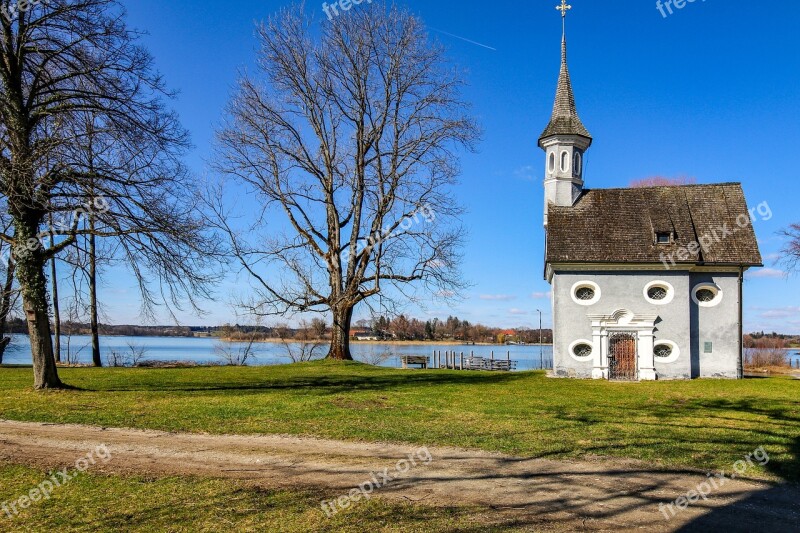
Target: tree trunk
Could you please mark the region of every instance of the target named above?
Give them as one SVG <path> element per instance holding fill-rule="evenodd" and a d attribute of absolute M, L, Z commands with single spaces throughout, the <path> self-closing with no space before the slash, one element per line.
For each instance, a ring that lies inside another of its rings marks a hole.
<path fill-rule="evenodd" d="M 62 388 L 63 384 L 59 379 L 53 351 L 48 310 L 47 291 L 47 280 L 44 273 L 45 261 L 41 247 L 31 250 L 26 250 L 18 254 L 16 268 L 23 301 L 23 308 L 28 325 L 33 365 L 35 389 Z M 21 241 L 26 242 L 25 236 L 26 232 L 16 229 Z M 35 231 L 28 231 L 28 235 L 35 235 Z"/>
<path fill-rule="evenodd" d="M 90 321 L 92 345 L 92 356 L 94 367 L 102 367 L 102 362 L 100 354 L 98 318 L 97 297 L 96 255 L 96 247 L 94 231 L 94 220 L 90 213 L 89 218 L 90 235 L 89 236 L 89 273 Z"/>
<path fill-rule="evenodd" d="M 347 361 L 353 360 L 350 350 L 350 329 L 353 312 L 353 307 L 346 307 L 333 309 L 333 321 L 330 350 L 327 356 L 328 359 Z"/>
<path fill-rule="evenodd" d="M 0 296 L 0 364 L 2 364 L 4 353 L 12 338 L 5 336 L 8 316 L 11 309 L 13 293 L 13 286 L 15 267 L 13 262 L 10 258 L 7 264 L 7 274 L 2 293 Z"/>
<path fill-rule="evenodd" d="M 51 261 L 52 304 L 53 308 L 54 336 L 54 356 L 57 363 L 61 363 L 61 349 L 60 345 L 61 329 L 59 301 L 58 293 L 57 274 L 56 259 L 54 256 Z M 54 228 L 53 223 L 52 212 L 49 217 L 51 232 L 51 245 L 55 245 Z"/>

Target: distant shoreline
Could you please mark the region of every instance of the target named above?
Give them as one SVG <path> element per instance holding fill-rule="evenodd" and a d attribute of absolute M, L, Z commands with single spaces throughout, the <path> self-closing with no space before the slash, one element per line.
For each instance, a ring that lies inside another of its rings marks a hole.
<path fill-rule="evenodd" d="M 553 346 L 550 344 L 517 344 L 511 345 L 492 343 L 484 343 L 478 342 L 474 343 L 455 341 L 421 341 L 411 340 L 407 341 L 393 340 L 365 340 L 363 341 L 350 339 L 350 345 L 384 345 L 399 346 L 408 345 L 417 346 L 421 345 L 440 346 L 494 346 L 498 347 L 511 346 Z M 281 343 L 286 342 L 291 343 L 304 342 L 296 339 L 288 339 L 284 340 L 280 339 L 271 338 L 269 339 L 257 339 L 253 342 L 260 343 Z M 236 339 L 217 337 L 218 340 L 226 342 L 249 342 L 249 339 Z M 329 343 L 330 339 L 316 339 L 305 342 L 315 342 L 325 344 Z M 207 338 L 215 338 L 213 337 L 204 337 Z"/>

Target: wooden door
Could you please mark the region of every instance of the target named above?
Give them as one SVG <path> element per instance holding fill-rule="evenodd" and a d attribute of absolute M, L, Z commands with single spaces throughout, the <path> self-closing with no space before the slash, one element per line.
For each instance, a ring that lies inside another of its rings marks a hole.
<path fill-rule="evenodd" d="M 638 379 L 637 358 L 637 342 L 636 335 L 632 333 L 615 333 L 610 336 L 609 347 L 609 378 L 613 380 L 634 381 Z"/>

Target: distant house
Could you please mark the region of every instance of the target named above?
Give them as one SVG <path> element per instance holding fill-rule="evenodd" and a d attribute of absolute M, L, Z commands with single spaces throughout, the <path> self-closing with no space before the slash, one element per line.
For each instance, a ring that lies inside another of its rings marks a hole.
<path fill-rule="evenodd" d="M 351 338 L 357 341 L 377 341 L 382 340 L 381 335 L 377 332 L 369 330 L 351 330 Z"/>
<path fill-rule="evenodd" d="M 743 284 L 745 270 L 763 265 L 742 186 L 736 183 L 589 190 L 584 187 L 584 155 L 594 141 L 578 116 L 567 64 L 566 37 L 562 39 L 561 68 L 552 117 L 538 143 L 546 153 L 544 222 L 546 235 L 545 279 L 552 285 L 554 375 L 564 377 L 624 380 L 642 380 L 741 377 Z M 621 146 L 620 157 L 624 159 L 625 147 Z"/>

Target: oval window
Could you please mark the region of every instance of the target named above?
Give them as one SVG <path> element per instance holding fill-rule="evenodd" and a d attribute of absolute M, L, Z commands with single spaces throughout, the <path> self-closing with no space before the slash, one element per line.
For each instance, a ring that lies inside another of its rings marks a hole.
<path fill-rule="evenodd" d="M 586 339 L 576 339 L 569 347 L 568 352 L 573 359 L 580 362 L 588 362 L 592 360 L 594 353 L 594 348 L 592 342 Z"/>
<path fill-rule="evenodd" d="M 590 287 L 580 287 L 576 292 L 576 296 L 579 300 L 584 301 L 590 301 L 594 299 L 595 295 L 595 291 Z"/>
<path fill-rule="evenodd" d="M 582 158 L 580 152 L 576 152 L 574 158 L 574 162 L 573 166 L 574 170 L 574 174 L 579 177 L 581 173 L 582 162 Z"/>
<path fill-rule="evenodd" d="M 659 286 L 654 286 L 649 289 L 648 293 L 648 297 L 653 300 L 660 301 L 666 299 L 668 292 L 666 288 Z"/>
<path fill-rule="evenodd" d="M 673 352 L 672 346 L 664 344 L 660 344 L 654 348 L 654 356 L 661 358 L 666 358 L 671 356 Z"/>
<path fill-rule="evenodd" d="M 601 297 L 601 292 L 600 288 L 596 283 L 589 281 L 582 281 L 573 285 L 571 292 L 572 299 L 576 303 L 583 306 L 589 306 L 598 302 Z"/>
<path fill-rule="evenodd" d="M 716 298 L 716 294 L 712 290 L 708 289 L 702 289 L 697 291 L 696 295 L 699 302 L 704 303 L 710 303 Z"/>
<path fill-rule="evenodd" d="M 581 343 L 576 345 L 573 349 L 573 354 L 577 357 L 587 357 L 592 355 L 593 349 L 589 344 Z"/>
<path fill-rule="evenodd" d="M 561 161 L 561 171 L 563 172 L 567 172 L 569 168 L 569 154 L 566 150 L 562 152 Z"/>
<path fill-rule="evenodd" d="M 667 340 L 661 340 L 656 342 L 653 351 L 654 359 L 656 363 L 663 364 L 667 364 L 677 362 L 681 354 L 679 347 L 674 342 Z"/>
<path fill-rule="evenodd" d="M 644 289 L 644 298 L 650 303 L 656 305 L 666 305 L 672 302 L 674 298 L 675 292 L 673 287 L 669 282 L 657 280 L 647 284 Z"/>
<path fill-rule="evenodd" d="M 551 152 L 549 160 L 549 170 L 552 174 L 555 170 L 556 161 L 556 157 L 555 153 Z"/>
<path fill-rule="evenodd" d="M 702 307 L 713 307 L 719 304 L 722 300 L 723 292 L 717 285 L 709 283 L 696 286 L 692 294 L 692 297 L 695 303 Z"/>

